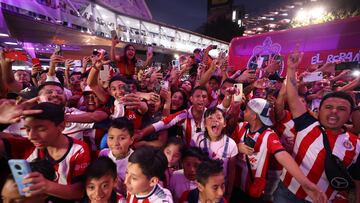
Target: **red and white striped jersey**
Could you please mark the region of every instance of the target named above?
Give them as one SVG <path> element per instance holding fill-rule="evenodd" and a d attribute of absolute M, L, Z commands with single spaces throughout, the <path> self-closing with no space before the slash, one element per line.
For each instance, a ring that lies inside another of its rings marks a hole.
<path fill-rule="evenodd" d="M 161 120 L 151 125 L 154 127 L 155 131 L 156 132 L 167 129 L 175 125 L 181 125 L 183 130 L 184 139 L 185 139 L 187 145 L 191 145 L 190 144 L 192 137 L 196 135 L 197 131 L 205 132 L 204 120 L 204 116 L 202 116 L 200 127 L 198 130 L 194 119 L 192 113 L 192 107 L 190 107 L 190 108 L 186 110 L 180 111 L 174 114 L 172 114 Z M 205 112 L 206 108 L 204 111 Z"/>
<path fill-rule="evenodd" d="M 173 203 L 173 199 L 171 194 L 169 190 L 161 187 L 158 183 L 149 194 L 144 196 L 135 195 L 131 195 L 130 193 L 127 194 L 126 203 Z"/>
<path fill-rule="evenodd" d="M 286 141 L 286 139 L 295 139 L 296 133 L 294 122 L 292 119 L 292 116 L 290 111 L 285 110 L 285 114 L 284 118 L 280 121 L 276 122 L 275 131 L 279 136 L 280 137 L 280 141 L 283 145 Z"/>
<path fill-rule="evenodd" d="M 69 185 L 75 183 L 81 179 L 85 172 L 86 168 L 90 162 L 90 154 L 89 150 L 87 146 L 84 142 L 68 137 L 69 141 L 69 147 L 66 153 L 59 160 L 55 160 L 47 153 L 46 149 L 39 149 L 34 146 L 28 139 L 24 138 L 9 138 L 3 139 L 7 150 L 6 152 L 9 157 L 14 158 L 21 159 L 25 159 L 30 162 L 38 158 L 44 159 L 48 160 L 53 163 L 56 175 L 56 179 L 54 181 L 60 184 L 65 185 Z"/>
<path fill-rule="evenodd" d="M 334 199 L 337 193 L 330 185 L 324 171 L 324 162 L 326 155 L 326 151 L 323 144 L 323 137 L 320 128 L 319 129 L 320 123 L 308 113 L 304 113 L 303 115 L 293 120 L 297 131 L 297 134 L 293 151 L 293 156 L 302 171 L 307 177 L 311 181 L 317 185 L 321 190 L 325 192 L 330 201 Z M 347 168 L 354 164 L 359 164 L 358 156 L 360 152 L 360 141 L 356 136 L 348 132 L 342 133 L 337 135 L 328 130 L 326 130 L 327 135 L 333 154 L 343 161 L 343 163 Z M 297 181 L 284 168 L 282 175 L 280 177 L 286 187 L 300 199 L 305 199 L 309 201 L 311 200 Z M 356 177 L 359 177 L 358 173 Z"/>
<path fill-rule="evenodd" d="M 68 136 L 79 140 L 83 140 L 84 138 L 84 133 L 86 133 L 86 130 L 91 129 L 93 128 L 94 124 L 95 123 L 80 123 L 70 122 L 66 122 L 65 124 L 65 128 L 62 133 Z M 75 115 L 85 113 L 85 112 L 75 108 L 67 108 L 66 106 L 65 110 L 65 114 Z"/>
<path fill-rule="evenodd" d="M 271 157 L 278 152 L 284 151 L 285 150 L 281 144 L 276 133 L 272 129 L 265 126 L 260 129 L 256 132 L 252 133 L 249 130 L 249 123 L 243 122 L 239 124 L 238 136 L 239 142 L 244 142 L 245 136 L 248 136 L 255 141 L 254 150 L 254 154 L 248 156 L 251 167 L 252 173 L 254 178 L 266 178 L 267 173 L 268 169 L 268 165 Z M 246 156 L 243 154 L 239 154 L 239 173 L 241 184 L 239 185 L 241 189 L 245 192 L 249 191 L 249 188 L 255 186 L 250 184 L 251 182 L 248 167 L 246 161 Z"/>

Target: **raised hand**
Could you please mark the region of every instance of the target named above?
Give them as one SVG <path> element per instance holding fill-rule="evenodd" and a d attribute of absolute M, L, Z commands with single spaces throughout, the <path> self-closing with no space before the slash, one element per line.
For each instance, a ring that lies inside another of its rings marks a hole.
<path fill-rule="evenodd" d="M 299 45 L 296 45 L 296 47 L 294 51 L 289 54 L 287 62 L 288 69 L 293 70 L 294 70 L 298 67 L 301 62 L 303 56 L 303 52 L 300 53 L 299 50 Z"/>

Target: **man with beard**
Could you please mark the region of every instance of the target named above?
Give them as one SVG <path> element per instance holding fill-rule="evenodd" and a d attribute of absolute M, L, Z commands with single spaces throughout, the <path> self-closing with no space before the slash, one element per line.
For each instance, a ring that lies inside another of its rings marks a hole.
<path fill-rule="evenodd" d="M 346 191 L 338 192 L 336 183 L 339 179 L 344 180 L 344 178 L 336 175 L 336 178 L 331 178 L 330 173 L 328 169 L 342 167 L 343 169 L 341 173 L 345 173 L 353 179 L 355 187 L 355 192 L 358 203 L 360 198 L 360 171 L 359 173 L 360 161 L 359 157 L 360 149 L 360 143 L 359 138 L 344 128 L 344 124 L 348 121 L 354 108 L 354 102 L 351 96 L 344 92 L 331 92 L 323 97 L 320 104 L 319 109 L 318 120 L 311 116 L 299 98 L 295 73 L 301 62 L 302 54 L 297 50 L 288 56 L 287 83 L 287 94 L 288 102 L 297 134 L 295 140 L 293 151 L 293 156 L 302 170 L 310 180 L 324 191 L 330 201 L 335 201 L 347 196 L 346 192 L 350 188 L 342 188 Z M 274 195 L 274 202 L 305 202 L 305 200 L 310 200 L 309 195 L 303 192 L 304 189 L 285 168 L 280 178 L 281 181 Z M 325 158 L 328 156 L 337 157 L 336 165 L 332 159 Z M 352 184 L 347 182 L 348 186 Z"/>

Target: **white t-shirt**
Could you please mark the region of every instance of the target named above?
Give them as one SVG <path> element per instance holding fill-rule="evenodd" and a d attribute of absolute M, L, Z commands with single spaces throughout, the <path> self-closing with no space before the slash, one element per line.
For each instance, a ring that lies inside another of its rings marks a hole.
<path fill-rule="evenodd" d="M 223 163 L 225 178 L 227 175 L 227 169 L 228 161 L 230 158 L 235 157 L 238 153 L 238 149 L 236 144 L 234 140 L 226 135 L 223 135 L 223 136 L 220 140 L 216 141 L 211 141 L 207 138 L 205 138 L 204 133 L 205 132 L 200 132 L 193 136 L 190 145 L 193 146 L 201 148 L 203 151 L 207 151 L 209 155 L 209 158 L 214 159 L 220 159 L 224 162 Z"/>
<path fill-rule="evenodd" d="M 128 162 L 128 160 L 130 156 L 133 152 L 134 151 L 130 148 L 129 147 L 129 152 L 127 156 L 125 158 L 121 159 L 116 159 L 109 148 L 104 148 L 106 149 L 101 150 L 99 154 L 99 156 L 106 156 L 110 158 L 117 166 L 117 170 L 118 176 L 121 180 L 123 182 L 124 182 L 127 168 Z"/>
<path fill-rule="evenodd" d="M 178 201 L 184 191 L 195 189 L 197 186 L 196 181 L 191 181 L 186 178 L 184 174 L 184 170 L 182 169 L 180 170 L 174 171 L 170 179 L 169 186 L 169 188 L 173 195 L 175 202 L 179 202 Z"/>
<path fill-rule="evenodd" d="M 147 202 L 154 203 L 173 203 L 173 199 L 171 193 L 168 189 L 162 188 L 158 183 L 149 194 L 143 196 L 135 195 L 128 194 L 127 202 L 130 203 L 143 203 Z"/>

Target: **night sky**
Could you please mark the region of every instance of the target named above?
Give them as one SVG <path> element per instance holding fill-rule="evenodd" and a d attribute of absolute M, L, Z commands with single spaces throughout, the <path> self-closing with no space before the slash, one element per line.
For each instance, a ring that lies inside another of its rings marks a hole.
<path fill-rule="evenodd" d="M 207 13 L 207 0 L 146 0 L 153 17 L 153 20 L 161 22 L 178 27 L 194 31 L 202 25 L 206 21 Z M 288 1 L 284 0 L 234 0 L 235 5 L 239 5 L 243 4 L 245 6 L 246 12 L 251 14 L 260 13 L 269 9 L 275 8 L 282 3 Z"/>

